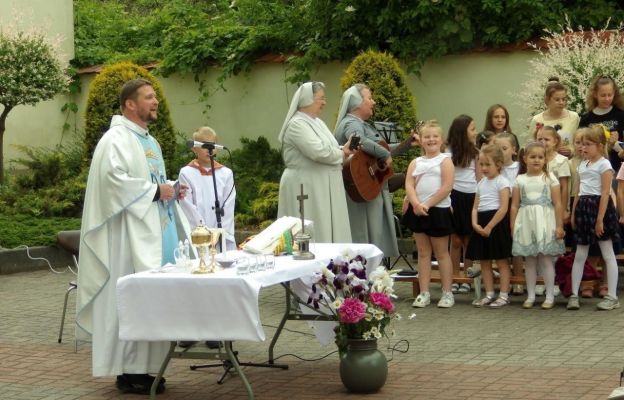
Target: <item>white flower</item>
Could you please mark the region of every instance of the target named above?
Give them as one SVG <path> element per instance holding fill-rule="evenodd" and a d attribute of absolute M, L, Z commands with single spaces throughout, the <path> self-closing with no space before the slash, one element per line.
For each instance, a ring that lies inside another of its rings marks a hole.
<path fill-rule="evenodd" d="M 346 7 L 345 10 L 347 12 L 352 12 L 356 11 L 355 7 L 354 7 L 351 5 L 350 5 Z"/>
<path fill-rule="evenodd" d="M 372 282 L 371 287 L 371 291 L 385 293 L 391 295 L 393 294 L 393 287 L 394 281 L 388 272 L 383 266 L 379 266 L 370 274 L 369 279 Z"/>
<path fill-rule="evenodd" d="M 332 305 L 335 309 L 339 309 L 341 306 L 343 302 L 343 298 L 338 297 L 338 298 L 334 299 L 336 300 L 332 303 Z"/>
<path fill-rule="evenodd" d="M 416 318 L 416 314 L 414 313 L 412 313 L 408 318 L 411 320 Z"/>
<path fill-rule="evenodd" d="M 378 327 L 375 326 L 371 328 L 370 332 L 376 339 L 380 339 L 382 336 L 381 332 L 379 331 Z"/>
<path fill-rule="evenodd" d="M 366 340 L 372 339 L 371 338 L 371 333 L 372 332 L 368 331 L 364 333 L 363 332 L 362 338 Z"/>
<path fill-rule="evenodd" d="M 527 79 L 523 84 L 523 90 L 511 95 L 516 98 L 517 103 L 533 115 L 544 109 L 544 93 L 548 78 L 552 76 L 558 76 L 559 80 L 568 90 L 568 109 L 575 111 L 580 114 L 585 112 L 585 99 L 590 81 L 599 74 L 610 75 L 621 89 L 624 84 L 624 70 L 620 67 L 624 56 L 624 46 L 621 45 L 623 23 L 614 30 L 607 30 L 608 20 L 603 29 L 583 32 L 583 28 L 579 27 L 577 32 L 571 28 L 570 22 L 566 17 L 566 25 L 561 25 L 559 31 L 553 31 L 545 30 L 546 36 L 542 38 L 545 42 L 544 48 L 540 48 L 534 43 L 528 43 L 537 52 L 537 56 L 529 61 L 529 68 L 527 72 Z"/>
<path fill-rule="evenodd" d="M 397 314 L 396 312 L 395 317 L 398 321 L 402 320 L 402 316 L 398 313 Z"/>
<path fill-rule="evenodd" d="M 321 269 L 322 275 L 328 279 L 329 281 L 333 281 L 335 277 L 335 274 L 329 270 L 326 266 L 323 266 Z"/>

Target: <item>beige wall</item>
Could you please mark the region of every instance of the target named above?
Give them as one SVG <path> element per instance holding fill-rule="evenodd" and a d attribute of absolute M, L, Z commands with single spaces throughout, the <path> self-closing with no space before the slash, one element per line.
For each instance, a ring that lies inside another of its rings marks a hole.
<path fill-rule="evenodd" d="M 204 104 L 198 102 L 197 86 L 191 75 L 160 78 L 169 103 L 175 127 L 189 136 L 200 125 L 208 125 L 214 128 L 220 136 L 221 143 L 232 148 L 238 147 L 240 137 L 266 136 L 276 148 L 276 138 L 288 108 L 288 102 L 297 86 L 284 83 L 285 67 L 281 64 L 260 64 L 255 67 L 251 74 L 231 78 L 225 82 L 226 91 L 218 91 L 209 100 L 211 107 L 204 112 Z M 420 119 L 438 119 L 446 131 L 454 117 L 465 112 L 476 119 L 478 129 L 483 128 L 487 108 L 493 103 L 501 103 L 507 106 L 511 115 L 512 128 L 518 133 L 523 133 L 530 117 L 514 103 L 510 94 L 519 91 L 522 83 L 526 78 L 527 62 L 533 55 L 530 51 L 516 53 L 486 54 L 482 53 L 445 57 L 427 62 L 422 70 L 421 76 L 409 75 L 408 84 L 417 100 L 417 112 Z M 313 73 L 313 79 L 324 81 L 327 87 L 327 104 L 322 117 L 331 129 L 333 129 L 341 94 L 339 83 L 345 64 L 333 63 L 322 66 Z M 214 83 L 217 74 L 214 70 L 206 76 Z M 93 76 L 85 77 L 84 83 L 90 81 Z M 84 85 L 83 98 L 88 91 Z M 84 111 L 84 98 L 80 108 Z"/>
<path fill-rule="evenodd" d="M 0 23 L 4 26 L 14 26 L 16 14 L 19 22 L 18 28 L 28 31 L 33 28 L 42 29 L 51 38 L 62 38 L 61 47 L 62 57 L 65 62 L 74 57 L 73 12 L 73 0 L 0 0 Z M 6 160 L 21 156 L 13 145 L 17 144 L 36 145 L 52 147 L 60 142 L 62 129 L 65 117 L 59 110 L 68 100 L 66 95 L 60 95 L 50 101 L 42 102 L 35 106 L 18 106 L 12 110 L 7 119 L 7 127 L 4 138 Z"/>
<path fill-rule="evenodd" d="M 514 53 L 485 54 L 481 53 L 445 57 L 427 62 L 418 78 L 415 74 L 408 75 L 408 86 L 417 99 L 417 114 L 420 119 L 438 119 L 446 131 L 457 115 L 465 113 L 475 118 L 478 130 L 483 128 L 487 109 L 491 104 L 502 103 L 509 109 L 512 127 L 516 133 L 524 133 L 530 117 L 512 98 L 512 93 L 518 93 L 526 77 L 528 62 L 534 56 L 532 52 L 523 51 Z M 250 76 L 235 77 L 226 82 L 226 92 L 219 92 L 210 99 L 211 108 L 202 116 L 203 105 L 197 102 L 196 85 L 190 77 L 163 79 L 163 85 L 172 110 L 172 114 L 176 127 L 185 132 L 191 132 L 201 124 L 210 125 L 220 133 L 224 144 L 236 147 L 240 136 L 254 137 L 258 135 L 265 135 L 277 146 L 276 137 L 288 108 L 288 102 L 297 87 L 283 83 L 286 68 L 280 64 L 264 64 L 256 67 Z M 327 106 L 322 116 L 329 127 L 333 128 L 341 95 L 339 81 L 346 64 L 333 63 L 320 67 L 313 75 L 313 79 L 324 81 L 327 86 Z"/>
<path fill-rule="evenodd" d="M 297 87 L 283 82 L 286 72 L 284 64 L 258 64 L 250 74 L 233 77 L 225 82 L 226 91 L 218 91 L 208 100 L 212 108 L 206 109 L 198 100 L 197 85 L 191 75 L 178 75 L 160 79 L 170 105 L 174 126 L 188 136 L 199 126 L 208 125 L 216 129 L 223 144 L 231 148 L 237 148 L 241 137 L 266 136 L 276 148 L 276 137 L 288 108 L 288 102 Z M 526 78 L 527 63 L 534 53 L 524 51 L 513 53 L 477 53 L 446 57 L 426 62 L 420 77 L 409 75 L 408 84 L 417 100 L 418 118 L 423 119 L 437 118 L 446 131 L 454 117 L 464 112 L 476 118 L 478 129 L 482 129 L 486 110 L 493 103 L 500 102 L 509 107 L 514 131 L 524 133 L 529 116 L 511 99 L 511 93 L 519 91 L 521 84 Z M 9 116 L 5 141 L 6 159 L 19 156 L 11 144 L 31 144 L 51 147 L 63 141 L 71 140 L 71 133 L 61 135 L 65 117 L 60 111 L 61 106 L 70 99 L 64 94 L 53 100 L 41 103 L 34 107 L 18 106 Z M 73 55 L 72 0 L 22 0 L 19 7 L 32 7 L 37 20 L 52 20 L 50 31 L 52 35 L 60 34 L 69 39 L 64 42 L 66 52 Z M 319 68 L 312 73 L 313 79 L 324 81 L 327 86 L 327 105 L 322 118 L 333 128 L 341 94 L 339 81 L 346 64 L 330 63 Z M 88 87 L 95 75 L 82 75 L 83 91 L 75 100 L 79 105 L 78 128 L 82 129 Z M 8 0 L 0 0 L 2 12 L 15 2 Z M 212 71 L 205 76 L 212 82 L 216 81 L 217 71 Z"/>

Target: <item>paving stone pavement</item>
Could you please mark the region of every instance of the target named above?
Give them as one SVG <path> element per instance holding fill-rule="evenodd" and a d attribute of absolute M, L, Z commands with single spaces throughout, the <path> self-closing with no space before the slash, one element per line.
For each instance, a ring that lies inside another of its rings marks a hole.
<path fill-rule="evenodd" d="M 436 287 L 432 292 L 432 305 L 424 309 L 412 309 L 411 285 L 399 282 L 397 308 L 404 318 L 395 324 L 396 336 L 392 340 L 379 342 L 390 361 L 388 382 L 380 392 L 365 396 L 371 399 L 603 399 L 619 384 L 619 372 L 624 364 L 624 321 L 622 309 L 606 312 L 595 311 L 597 299 L 583 300 L 581 311 L 565 311 L 565 299 L 558 298 L 556 309 L 545 311 L 540 309 L 522 310 L 522 296 L 513 297 L 511 305 L 500 310 L 478 309 L 471 307 L 471 294 L 456 295 L 456 306 L 449 309 L 439 309 L 434 306 L 440 294 Z M 37 271 L 0 276 L 0 400 L 61 399 L 138 399 L 146 396 L 122 395 L 114 387 L 114 378 L 92 378 L 90 371 L 90 346 L 82 343 L 74 354 L 73 324 L 75 294 L 71 294 L 63 343 L 57 344 L 57 338 L 64 292 L 73 275 Z M 283 355 L 278 361 L 289 364 L 289 370 L 244 368 L 257 399 L 335 399 L 363 397 L 346 393 L 338 374 L 338 358 L 333 345 L 322 347 L 316 340 L 305 322 L 290 321 L 276 348 L 276 356 Z M 159 399 L 244 399 L 247 395 L 235 374 L 222 385 L 215 384 L 223 368 L 189 371 L 192 360 L 173 360 L 167 372 L 167 390 Z M 283 310 L 283 290 L 279 287 L 262 289 L 260 300 L 262 319 L 268 339 L 272 336 Z M 236 342 L 241 361 L 263 362 L 267 359 L 268 341 L 264 343 Z M 316 359 L 328 355 L 319 361 L 303 361 L 294 357 Z"/>

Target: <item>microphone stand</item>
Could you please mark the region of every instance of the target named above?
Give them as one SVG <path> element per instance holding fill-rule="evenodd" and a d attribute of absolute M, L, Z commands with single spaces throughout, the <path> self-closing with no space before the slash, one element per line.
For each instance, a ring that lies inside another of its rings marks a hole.
<path fill-rule="evenodd" d="M 214 153 L 215 147 L 213 143 L 203 143 L 202 148 L 208 149 L 209 153 L 215 202 L 214 208 L 217 222 L 217 228 L 222 228 L 222 216 L 224 216 L 224 210 L 219 203 L 214 164 Z M 236 359 L 237 363 L 241 366 L 271 368 L 288 369 L 288 366 L 284 364 L 240 362 L 238 359 L 238 351 L 234 351 L 232 348 L 232 342 L 222 342 L 219 345 L 219 353 L 221 353 L 221 347 L 229 346 L 230 350 Z M 224 371 L 220 378 L 217 381 L 218 384 L 222 384 L 225 378 L 234 367 L 234 364 L 229 359 L 217 364 L 191 365 L 189 369 L 193 370 L 207 368 L 222 367 Z M 223 249 L 222 248 L 223 239 L 219 243 L 219 247 L 220 253 Z"/>
<path fill-rule="evenodd" d="M 218 195 L 214 164 L 214 152 L 215 148 L 214 144 L 210 143 L 204 143 L 201 147 L 208 149 L 211 168 L 213 187 L 214 196 L 215 202 L 214 209 L 216 217 L 217 224 L 217 228 L 222 229 L 222 218 L 224 215 L 224 209 L 220 205 Z M 222 245 L 225 240 L 219 240 L 218 245 L 219 252 L 223 251 Z"/>

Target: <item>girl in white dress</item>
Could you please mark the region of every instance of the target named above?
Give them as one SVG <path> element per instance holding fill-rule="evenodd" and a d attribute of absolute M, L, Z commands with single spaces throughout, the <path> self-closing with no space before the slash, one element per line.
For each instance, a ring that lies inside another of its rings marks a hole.
<path fill-rule="evenodd" d="M 545 309 L 551 309 L 554 305 L 554 286 L 555 274 L 553 256 L 561 255 L 565 251 L 563 240 L 564 235 L 562 217 L 562 206 L 559 188 L 559 182 L 553 174 L 548 172 L 546 166 L 546 153 L 545 148 L 540 142 L 530 142 L 526 147 L 523 160 L 527 168 L 527 172 L 518 176 L 515 181 L 513 187 L 510 219 L 513 239 L 512 244 L 512 255 L 525 257 L 525 275 L 528 295 L 526 300 L 523 304 L 523 308 L 532 308 L 535 301 L 535 292 L 537 273 L 537 265 L 541 265 L 546 291 L 546 298 L 541 307 Z"/>
<path fill-rule="evenodd" d="M 454 305 L 454 298 L 451 291 L 452 275 L 451 261 L 448 249 L 449 236 L 453 231 L 453 225 L 450 194 L 453 186 L 454 167 L 450 157 L 440 151 L 443 143 L 441 127 L 434 121 L 428 121 L 421 130 L 420 141 L 424 155 L 413 160 L 408 167 L 405 186 L 408 202 L 408 208 L 404 216 L 404 222 L 414 233 L 418 251 L 418 274 L 421 291 L 413 303 L 413 307 L 424 307 L 431 303 L 429 289 L 431 273 L 431 257 L 433 252 L 438 262 L 442 283 L 442 296 L 437 305 L 442 308 L 448 308 Z"/>

